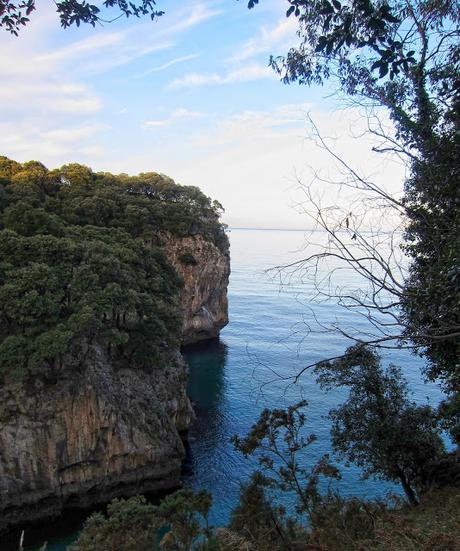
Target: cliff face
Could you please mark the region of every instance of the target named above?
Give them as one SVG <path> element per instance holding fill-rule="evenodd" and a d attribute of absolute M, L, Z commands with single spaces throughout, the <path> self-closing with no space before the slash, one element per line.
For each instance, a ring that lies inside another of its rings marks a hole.
<path fill-rule="evenodd" d="M 171 359 L 170 365 L 147 374 L 129 369 L 114 370 L 107 362 L 101 349 L 93 345 L 85 350 L 80 350 L 80 358 L 84 355 L 84 370 L 76 359 L 67 359 L 64 371 L 56 383 L 37 380 L 29 385 L 17 384 L 4 385 L 0 391 L 0 530 L 23 520 L 31 520 L 59 513 L 65 505 L 86 506 L 106 501 L 115 496 L 173 487 L 178 484 L 184 450 L 179 431 L 187 429 L 194 415 L 185 392 L 186 368 L 180 356 Z"/>
<path fill-rule="evenodd" d="M 55 377 L 46 381 L 38 377 L 29 383 L 11 383 L 0 386 L 0 532 L 16 524 L 56 515 L 65 507 L 83 507 L 107 501 L 116 496 L 167 489 L 179 485 L 181 465 L 185 454 L 180 432 L 187 429 L 193 419 L 193 412 L 186 394 L 187 369 L 178 351 L 166 351 L 163 365 L 148 372 L 112 366 L 101 347 L 78 342 L 78 348 L 69 353 Z M 168 257 L 185 282 L 181 297 L 184 313 L 183 342 L 189 343 L 217 336 L 220 330 L 227 322 L 227 287 L 229 272 L 229 256 L 211 243 L 198 235 L 182 238 L 166 237 L 165 248 Z"/>
<path fill-rule="evenodd" d="M 181 303 L 184 314 L 184 323 L 182 333 L 183 344 L 189 344 L 218 336 L 220 331 L 228 322 L 227 290 L 230 271 L 230 263 L 228 245 L 223 251 L 200 235 L 194 235 L 181 238 L 165 236 L 164 241 L 166 253 L 169 260 L 184 281 L 184 287 L 181 293 Z"/>

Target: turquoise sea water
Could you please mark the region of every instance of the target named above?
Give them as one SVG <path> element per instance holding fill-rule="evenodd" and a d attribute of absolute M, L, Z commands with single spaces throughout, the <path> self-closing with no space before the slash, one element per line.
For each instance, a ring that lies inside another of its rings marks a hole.
<path fill-rule="evenodd" d="M 330 448 L 327 412 L 344 397 L 343 391 L 321 392 L 310 373 L 305 373 L 299 385 L 292 385 L 288 377 L 314 361 L 339 354 L 350 344 L 337 334 L 315 332 L 307 336 L 307 329 L 312 323 L 310 310 L 314 291 L 310 281 L 299 282 L 294 276 L 288 285 L 280 286 L 280 279 L 264 272 L 270 267 L 292 262 L 307 255 L 304 233 L 300 231 L 256 230 L 233 229 L 230 234 L 232 270 L 229 289 L 229 307 L 230 323 L 222 332 L 220 339 L 190 348 L 186 353 L 190 368 L 189 394 L 195 406 L 197 420 L 189 435 L 190 447 L 184 482 L 189 487 L 208 490 L 213 494 L 214 502 L 210 521 L 215 525 L 224 525 L 238 497 L 240 485 L 255 467 L 255 462 L 246 460 L 235 451 L 229 441 L 233 434 L 245 435 L 264 407 L 282 407 L 304 398 L 308 401 L 306 432 L 315 434 L 319 437 L 304 457 L 305 464 L 312 464 Z M 419 371 L 423 361 L 406 351 L 392 351 L 385 354 L 384 361 L 402 365 L 409 380 L 415 401 L 437 403 L 442 396 L 438 386 L 424 384 Z M 343 494 L 370 498 L 384 495 L 389 491 L 398 491 L 397 487 L 381 481 L 371 480 L 361 481 L 358 468 L 343 467 L 342 478 L 336 485 Z M 66 523 L 56 523 L 51 531 L 44 531 L 42 537 L 48 541 L 48 551 L 63 551 L 74 538 L 81 518 L 67 518 Z M 357 332 L 366 330 L 366 320 L 359 316 L 355 317 L 332 303 L 315 305 L 315 315 L 325 323 L 340 319 Z M 352 274 L 344 273 L 339 275 L 343 283 L 352 282 Z M 321 241 L 322 235 L 316 235 L 316 241 Z"/>
<path fill-rule="evenodd" d="M 225 524 L 238 497 L 240 485 L 256 466 L 255 460 L 247 460 L 235 451 L 229 440 L 233 434 L 245 435 L 264 407 L 282 407 L 304 399 L 308 400 L 306 432 L 316 434 L 318 439 L 308 450 L 304 457 L 305 464 L 311 465 L 330 449 L 328 411 L 344 399 L 345 391 L 324 392 L 316 385 L 313 375 L 307 371 L 296 386 L 289 377 L 315 361 L 341 354 L 351 342 L 335 333 L 307 331 L 316 328 L 310 310 L 314 289 L 309 279 L 299 283 L 298 274 L 289 279 L 285 274 L 281 279 L 287 284 L 281 286 L 277 271 L 265 273 L 266 269 L 306 257 L 314 248 L 305 244 L 305 232 L 266 230 L 233 230 L 230 235 L 232 271 L 229 289 L 230 323 L 223 331 L 219 340 L 188 351 L 187 356 L 191 371 L 189 393 L 194 402 L 198 418 L 190 433 L 190 473 L 185 482 L 195 489 L 207 489 L 215 498 L 210 520 L 216 525 Z M 383 361 L 400 365 L 409 381 L 414 401 L 437 403 L 443 394 L 435 384 L 425 384 L 420 373 L 424 361 L 405 350 L 392 350 L 384 352 Z M 344 495 L 353 495 L 366 498 L 384 497 L 387 492 L 400 493 L 398 486 L 377 480 L 361 480 L 359 468 L 342 465 L 342 479 L 334 485 Z M 349 329 L 358 332 L 368 330 L 368 321 L 330 302 L 312 306 L 319 322 L 326 324 L 338 319 L 346 323 Z M 338 284 L 353 284 L 353 273 L 338 273 Z M 325 237 L 315 234 L 312 239 L 317 243 Z"/>

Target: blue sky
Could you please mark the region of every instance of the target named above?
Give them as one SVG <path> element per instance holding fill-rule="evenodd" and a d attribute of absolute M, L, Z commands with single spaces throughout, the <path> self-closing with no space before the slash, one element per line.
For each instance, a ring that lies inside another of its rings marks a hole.
<path fill-rule="evenodd" d="M 97 170 L 134 173 L 153 171 L 165 173 L 181 184 L 197 185 L 226 207 L 225 221 L 234 226 L 300 228 L 310 225 L 299 208 L 304 198 L 298 182 L 307 183 L 312 179 L 312 170 L 340 177 L 329 158 L 308 140 L 307 112 L 311 114 L 325 134 L 337 138 L 340 151 L 367 173 L 379 171 L 371 157 L 369 141 L 353 139 L 364 130 L 363 121 L 355 108 L 343 110 L 344 105 L 330 98 L 330 89 L 283 85 L 268 66 L 269 55 L 284 54 L 296 41 L 296 21 L 284 17 L 287 3 L 281 0 L 262 0 L 260 5 L 249 12 L 246 1 L 227 0 L 219 1 L 192 0 L 157 3 L 167 14 L 153 22 L 146 19 L 122 20 L 94 29 L 88 26 L 62 30 L 51 1 L 38 0 L 38 9 L 18 39 L 3 32 L 0 36 L 0 69 L 2 77 L 0 92 L 0 152 L 19 161 L 38 159 L 51 168 L 70 162 L 81 162 Z M 397 188 L 401 180 L 401 168 L 394 164 L 385 168 L 386 181 Z"/>

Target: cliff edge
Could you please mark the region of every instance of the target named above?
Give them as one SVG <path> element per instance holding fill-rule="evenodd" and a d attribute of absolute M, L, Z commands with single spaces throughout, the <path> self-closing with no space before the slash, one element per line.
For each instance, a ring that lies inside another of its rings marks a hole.
<path fill-rule="evenodd" d="M 162 174 L 148 173 L 133 176 L 96 173 L 83 165 L 69 164 L 51 172 L 36 160 L 21 164 L 0 156 L 0 428 L 0 532 L 25 523 L 58 515 L 64 508 L 92 506 L 120 496 L 178 487 L 185 450 L 180 433 L 187 430 L 195 415 L 186 394 L 187 368 L 180 353 L 180 345 L 216 337 L 227 322 L 227 288 L 229 273 L 228 241 L 219 218 L 222 207 L 194 187 L 178 185 Z"/>
<path fill-rule="evenodd" d="M 63 368 L 54 380 L 37 379 L 32 382 L 7 384 L 0 387 L 0 531 L 18 524 L 55 516 L 68 507 L 88 507 L 117 497 L 174 488 L 180 484 L 181 467 L 185 452 L 180 433 L 188 429 L 195 415 L 186 394 L 187 368 L 179 353 L 166 352 L 161 366 L 145 372 L 127 367 L 114 367 L 102 346 L 80 344 L 64 357 Z M 223 251 L 199 235 L 178 238 L 170 235 L 163 239 L 166 256 L 183 281 L 179 302 L 183 312 L 182 343 L 188 344 L 215 337 L 228 322 L 227 288 L 230 269 L 228 249 Z"/>
<path fill-rule="evenodd" d="M 186 345 L 219 336 L 220 330 L 228 323 L 228 311 L 227 290 L 230 272 L 229 246 L 226 238 L 223 246 L 219 248 L 213 243 L 205 239 L 200 234 L 178 238 L 169 235 L 164 238 L 166 256 L 183 281 L 184 286 L 180 293 L 180 303 L 183 313 L 182 344 Z"/>
<path fill-rule="evenodd" d="M 66 368 L 57 381 L 37 380 L 33 383 L 5 385 L 0 388 L 0 530 L 19 523 L 57 515 L 66 507 L 86 507 L 107 501 L 114 497 L 175 487 L 178 483 L 184 450 L 179 431 L 187 429 L 194 415 L 185 392 L 186 368 L 181 357 L 171 358 L 170 365 L 147 374 L 131 369 L 114 370 L 100 347 L 94 346 L 79 350 L 79 355 L 85 357 L 84 369 L 74 356 L 66 358 Z"/>

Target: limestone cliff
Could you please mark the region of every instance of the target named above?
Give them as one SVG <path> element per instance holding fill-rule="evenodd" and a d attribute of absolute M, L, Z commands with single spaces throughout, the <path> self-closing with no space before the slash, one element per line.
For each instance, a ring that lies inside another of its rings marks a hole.
<path fill-rule="evenodd" d="M 184 286 L 181 295 L 181 303 L 184 314 L 184 323 L 182 333 L 183 344 L 189 344 L 218 336 L 220 331 L 228 322 L 227 290 L 230 271 L 230 264 L 227 239 L 225 239 L 226 246 L 220 249 L 213 243 L 204 239 L 200 234 L 180 238 L 164 235 L 164 243 L 167 257 L 183 280 Z"/>
<path fill-rule="evenodd" d="M 193 417 L 193 412 L 185 392 L 186 368 L 180 356 L 171 357 L 170 365 L 147 373 L 126 369 L 114 370 L 107 361 L 100 347 L 92 345 L 79 353 L 80 358 L 84 357 L 84 369 L 78 360 L 67 358 L 64 371 L 55 382 L 38 379 L 25 385 L 17 383 L 1 386 L 0 394 L 0 530 L 20 522 L 57 514 L 66 506 L 83 506 L 105 501 L 115 496 L 162 489 L 177 486 L 184 452 L 179 430 L 187 429 Z"/>
<path fill-rule="evenodd" d="M 83 507 L 107 501 L 113 497 L 176 487 L 179 483 L 182 460 L 185 454 L 180 432 L 188 428 L 193 418 L 193 412 L 186 394 L 187 370 L 178 350 L 166 350 L 162 365 L 145 372 L 111 364 L 101 346 L 79 342 L 66 357 L 58 373 L 45 378 L 37 377 L 25 383 L 10 383 L 0 386 L 0 532 L 16 524 L 56 515 L 66 507 Z M 164 245 L 167 256 L 185 282 L 180 298 L 184 312 L 183 343 L 189 343 L 217 336 L 220 330 L 227 322 L 227 287 L 229 272 L 228 250 L 223 251 L 199 235 L 180 238 L 167 236 Z"/>

